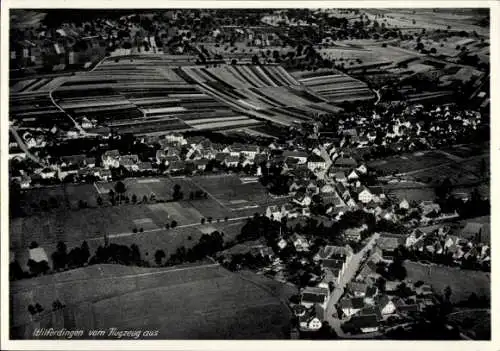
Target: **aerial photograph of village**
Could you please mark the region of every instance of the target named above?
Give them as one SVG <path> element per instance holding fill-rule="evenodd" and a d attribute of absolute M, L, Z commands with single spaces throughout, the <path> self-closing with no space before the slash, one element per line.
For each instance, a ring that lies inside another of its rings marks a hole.
<path fill-rule="evenodd" d="M 491 340 L 490 169 L 490 10 L 486 8 L 210 8 L 190 9 L 9 9 L 8 90 L 9 270 L 9 338 L 15 340 L 259 340 L 263 339 L 352 340 Z"/>

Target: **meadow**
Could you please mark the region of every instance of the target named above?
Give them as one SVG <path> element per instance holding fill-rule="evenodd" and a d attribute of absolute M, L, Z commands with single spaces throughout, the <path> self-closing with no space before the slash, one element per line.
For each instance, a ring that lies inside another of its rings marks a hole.
<path fill-rule="evenodd" d="M 13 283 L 11 309 L 15 311 L 11 325 L 11 338 L 32 338 L 32 330 L 37 327 L 56 327 L 70 329 L 110 328 L 159 330 L 158 339 L 241 339 L 248 338 L 281 339 L 285 337 L 284 330 L 289 326 L 290 312 L 280 301 L 280 297 L 264 285 L 259 286 L 214 264 L 206 264 L 200 266 L 148 269 L 108 265 L 91 266 L 68 272 Z M 39 303 L 47 310 L 33 320 L 25 307 L 31 303 Z M 56 298 L 67 306 L 60 312 L 50 312 L 50 306 Z"/>
<path fill-rule="evenodd" d="M 446 156 L 438 152 L 432 151 L 427 152 L 419 152 L 411 154 L 406 154 L 398 156 L 394 156 L 370 162 L 368 166 L 385 174 L 413 172 L 425 168 L 437 166 L 449 160 Z"/>
<path fill-rule="evenodd" d="M 434 265 L 425 265 L 418 263 L 407 261 L 404 264 L 407 271 L 407 278 L 415 282 L 421 280 L 431 285 L 435 292 L 442 294 L 445 288 L 449 285 L 452 291 L 451 300 L 453 303 L 468 299 L 471 293 L 475 293 L 479 296 L 485 296 L 490 297 L 491 293 L 491 283 L 490 274 L 484 272 L 469 270 L 462 270 L 458 268 Z"/>

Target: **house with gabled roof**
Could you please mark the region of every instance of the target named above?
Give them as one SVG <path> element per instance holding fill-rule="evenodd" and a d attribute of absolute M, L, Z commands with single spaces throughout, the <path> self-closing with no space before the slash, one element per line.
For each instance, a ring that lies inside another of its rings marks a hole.
<path fill-rule="evenodd" d="M 310 308 L 305 308 L 304 310 L 300 310 L 300 313 L 297 315 L 300 329 L 307 331 L 316 331 L 322 328 L 322 324 L 321 319 L 323 318 L 317 314 L 321 314 L 321 308 L 316 305 Z"/>
<path fill-rule="evenodd" d="M 405 244 L 406 247 L 410 247 L 414 245 L 418 242 L 424 239 L 426 234 L 418 228 L 414 230 L 406 237 Z"/>
<path fill-rule="evenodd" d="M 347 183 L 347 178 L 344 172 L 342 171 L 336 171 L 333 176 L 336 182 L 345 183 Z"/>
<path fill-rule="evenodd" d="M 283 217 L 290 218 L 297 218 L 299 215 L 299 213 L 295 207 L 291 203 L 287 203 L 281 206 L 281 215 L 283 219 Z"/>
<path fill-rule="evenodd" d="M 371 186 L 368 188 L 371 194 L 372 198 L 373 201 L 378 202 L 383 202 L 386 198 L 382 187 L 380 186 Z"/>
<path fill-rule="evenodd" d="M 346 202 L 346 205 L 351 208 L 354 208 L 358 206 L 358 203 L 351 197 L 349 197 Z"/>
<path fill-rule="evenodd" d="M 233 167 L 237 167 L 239 163 L 240 159 L 240 157 L 238 156 L 234 156 L 230 155 L 225 157 L 222 163 L 227 167 L 231 168 Z"/>
<path fill-rule="evenodd" d="M 333 282 L 336 286 L 340 285 L 341 279 L 344 273 L 347 266 L 345 260 L 341 259 L 326 259 L 321 261 L 321 264 L 325 272 L 325 280 L 329 282 Z"/>
<path fill-rule="evenodd" d="M 295 233 L 290 237 L 290 239 L 294 246 L 297 252 L 308 252 L 309 250 L 309 241 L 302 235 Z"/>
<path fill-rule="evenodd" d="M 102 162 L 103 167 L 107 169 L 112 168 L 118 168 L 120 165 L 120 155 L 118 150 L 108 150 L 101 156 Z"/>
<path fill-rule="evenodd" d="M 374 197 L 372 193 L 367 187 L 363 186 L 361 188 L 357 190 L 357 196 L 358 200 L 365 204 L 369 203 L 369 202 L 373 201 Z"/>
<path fill-rule="evenodd" d="M 188 143 L 188 142 L 181 133 L 170 133 L 166 135 L 165 134 L 164 140 L 168 143 L 173 143 L 181 145 L 184 145 Z M 190 144 L 194 143 L 195 144 L 201 140 L 201 141 L 204 139 L 200 139 L 194 140 L 193 138 L 189 138 L 189 140 Z"/>
<path fill-rule="evenodd" d="M 298 190 L 303 189 L 305 190 L 305 188 L 307 185 L 307 181 L 300 179 L 301 180 L 296 180 L 290 185 L 289 190 L 290 193 L 295 194 Z"/>
<path fill-rule="evenodd" d="M 168 167 L 168 171 L 171 172 L 175 172 L 182 171 L 186 168 L 186 164 L 185 161 L 179 160 L 177 161 L 173 161 L 169 163 Z"/>
<path fill-rule="evenodd" d="M 356 280 L 361 281 L 365 281 L 368 279 L 370 279 L 374 281 L 381 275 L 377 273 L 377 267 L 376 263 L 371 260 L 368 260 L 362 267 L 360 271 L 356 277 Z"/>
<path fill-rule="evenodd" d="M 311 203 L 312 200 L 310 196 L 306 194 L 301 193 L 297 193 L 293 199 L 292 202 L 302 207 L 308 207 Z"/>
<path fill-rule="evenodd" d="M 316 154 L 312 154 L 314 155 L 309 156 L 307 161 L 307 165 L 308 169 L 314 172 L 318 170 L 326 170 L 327 166 L 327 164 L 326 160 L 322 157 Z"/>
<path fill-rule="evenodd" d="M 138 171 L 139 169 L 138 165 L 139 161 L 139 159 L 137 155 L 133 154 L 134 155 L 123 155 L 119 157 L 119 161 L 120 165 L 129 171 Z"/>
<path fill-rule="evenodd" d="M 367 224 L 363 224 L 363 225 L 358 227 L 345 229 L 343 235 L 346 240 L 349 240 L 357 242 L 361 241 L 362 237 L 362 232 L 368 228 Z"/>
<path fill-rule="evenodd" d="M 154 170 L 153 166 L 152 166 L 151 162 L 139 162 L 137 166 L 138 166 L 138 171 L 141 172 L 150 172 Z"/>
<path fill-rule="evenodd" d="M 256 156 L 260 151 L 260 150 L 259 146 L 255 145 L 248 144 L 242 146 L 240 152 L 240 156 L 243 156 L 248 159 L 253 160 L 254 160 Z"/>
<path fill-rule="evenodd" d="M 405 199 L 404 199 L 398 204 L 400 205 L 398 205 L 400 209 L 408 210 L 410 207 L 410 206 L 409 202 Z"/>
<path fill-rule="evenodd" d="M 342 259 L 346 262 L 350 261 L 353 255 L 353 250 L 349 245 L 341 246 L 325 245 L 327 246 L 322 247 L 314 257 L 315 261 L 323 260 L 331 258 L 338 259 Z"/>
<path fill-rule="evenodd" d="M 377 317 L 377 321 L 379 321 L 379 322 L 383 320 L 383 317 L 380 310 L 377 306 L 366 306 L 356 314 L 359 316 L 375 315 Z"/>
<path fill-rule="evenodd" d="M 300 295 L 301 297 L 301 304 L 308 308 L 313 307 L 316 303 L 326 308 L 327 303 L 330 296 L 330 292 L 327 288 L 317 287 L 307 287 L 302 290 Z"/>
<path fill-rule="evenodd" d="M 378 318 L 376 314 L 372 314 L 370 315 L 358 315 L 354 316 L 349 320 L 343 324 L 343 328 L 355 331 L 359 331 L 364 334 L 378 332 L 379 328 Z"/>
<path fill-rule="evenodd" d="M 324 184 L 320 189 L 321 194 L 322 193 L 326 193 L 327 194 L 332 193 L 336 191 L 335 185 L 330 183 L 326 183 L 328 184 Z"/>
<path fill-rule="evenodd" d="M 359 179 L 359 176 L 355 170 L 353 170 L 348 174 L 347 179 L 350 181 L 355 181 Z"/>
<path fill-rule="evenodd" d="M 296 168 L 299 164 L 300 161 L 298 159 L 290 157 L 287 157 L 285 160 L 284 164 L 284 168 L 288 170 L 292 170 Z"/>
<path fill-rule="evenodd" d="M 298 162 L 298 164 L 304 164 L 307 162 L 308 156 L 307 152 L 303 151 L 293 151 L 285 150 L 282 155 L 286 159 L 292 158 L 297 160 Z"/>
<path fill-rule="evenodd" d="M 375 305 L 375 297 L 377 296 L 378 292 L 378 290 L 376 286 L 374 285 L 368 285 L 363 296 L 365 304 L 370 305 Z"/>
<path fill-rule="evenodd" d="M 282 217 L 282 213 L 280 209 L 277 205 L 271 205 L 273 206 L 268 206 L 266 210 L 266 217 L 268 217 L 268 218 L 276 221 L 280 221 Z"/>
<path fill-rule="evenodd" d="M 32 180 L 30 176 L 26 175 L 23 175 L 19 181 L 19 186 L 20 184 L 21 189 L 29 189 L 31 185 Z"/>
<path fill-rule="evenodd" d="M 360 165 L 360 166 L 355 169 L 361 174 L 367 174 L 368 171 L 367 167 L 363 164 Z"/>
<path fill-rule="evenodd" d="M 200 158 L 202 159 L 197 159 L 193 161 L 194 164 L 197 170 L 204 171 L 206 168 L 209 162 L 210 161 L 206 158 Z"/>
<path fill-rule="evenodd" d="M 383 295 L 379 295 L 375 297 L 375 304 L 380 311 L 382 315 L 383 316 L 387 316 L 395 313 L 396 311 L 396 306 L 388 296 L 388 295 L 384 294 Z"/>
<path fill-rule="evenodd" d="M 364 282 L 351 281 L 347 286 L 348 291 L 355 297 L 364 297 L 366 293 L 366 289 L 368 288 L 368 284 Z"/>
<path fill-rule="evenodd" d="M 342 299 L 339 303 L 339 307 L 345 317 L 350 317 L 354 315 L 360 311 L 366 306 L 362 297 L 356 297 L 354 298 L 346 298 Z"/>
<path fill-rule="evenodd" d="M 421 308 L 420 304 L 414 303 L 410 303 L 412 304 L 403 304 L 399 306 L 397 306 L 397 312 L 403 315 L 410 316 L 414 316 L 421 312 Z"/>

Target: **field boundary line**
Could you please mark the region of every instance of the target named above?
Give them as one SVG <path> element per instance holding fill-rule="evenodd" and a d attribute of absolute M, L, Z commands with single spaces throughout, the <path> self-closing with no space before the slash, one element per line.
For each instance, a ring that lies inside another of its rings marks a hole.
<path fill-rule="evenodd" d="M 203 187 L 201 185 L 194 182 L 190 179 L 189 178 L 190 183 L 194 185 L 200 189 L 201 190 L 208 194 L 208 196 L 212 198 L 215 201 L 221 206 L 226 209 L 231 211 L 233 210 L 222 203 L 222 202 L 209 192 Z"/>
<path fill-rule="evenodd" d="M 94 187 L 99 195 L 103 194 L 102 193 L 99 189 L 99 188 L 96 183 L 95 181 L 94 184 L 93 182 Z"/>
<path fill-rule="evenodd" d="M 91 280 L 95 281 L 99 280 L 120 279 L 127 279 L 147 276 L 154 275 L 166 274 L 170 272 L 174 272 L 190 270 L 208 268 L 212 267 L 221 266 L 217 263 L 210 263 L 212 264 L 207 264 L 189 267 L 186 267 L 174 269 L 170 269 L 153 272 L 147 272 L 134 274 L 120 275 L 104 277 L 93 277 L 81 279 L 77 279 L 69 280 L 58 282 L 51 282 L 47 284 L 38 284 L 32 285 L 28 287 L 16 289 L 17 288 L 13 288 L 13 293 L 19 293 L 25 291 L 34 289 L 45 286 L 55 286 L 78 282 L 83 282 Z M 136 266 L 125 266 L 128 267 L 142 267 Z"/>
<path fill-rule="evenodd" d="M 288 311 L 293 314 L 293 312 L 292 308 L 288 305 L 288 301 L 286 301 L 277 294 L 276 294 L 269 288 L 263 284 L 260 283 L 255 281 L 250 278 L 243 276 L 241 273 L 237 275 L 243 280 L 247 281 L 264 290 L 270 294 L 272 296 L 278 299 L 282 305 L 284 305 Z"/>

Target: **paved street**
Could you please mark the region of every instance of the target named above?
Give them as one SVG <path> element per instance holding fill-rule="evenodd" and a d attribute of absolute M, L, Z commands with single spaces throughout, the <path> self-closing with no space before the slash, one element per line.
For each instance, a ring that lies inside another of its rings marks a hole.
<path fill-rule="evenodd" d="M 370 239 L 363 249 L 361 250 L 353 256 L 342 278 L 340 286 L 335 289 L 332 294 L 330 298 L 327 306 L 325 315 L 325 319 L 336 331 L 337 335 L 341 336 L 345 336 L 345 335 L 340 327 L 341 323 L 339 319 L 332 316 L 335 312 L 335 306 L 343 294 L 346 286 L 355 276 L 355 275 L 363 261 L 363 257 L 374 245 L 380 234 L 376 232 Z"/>

